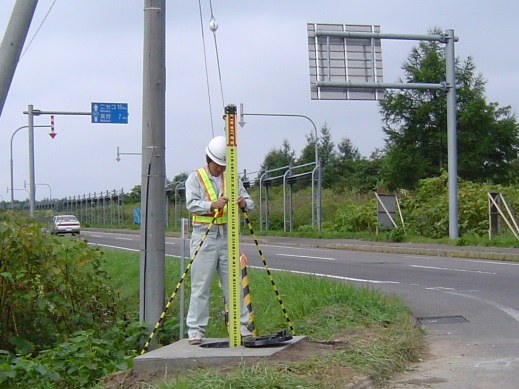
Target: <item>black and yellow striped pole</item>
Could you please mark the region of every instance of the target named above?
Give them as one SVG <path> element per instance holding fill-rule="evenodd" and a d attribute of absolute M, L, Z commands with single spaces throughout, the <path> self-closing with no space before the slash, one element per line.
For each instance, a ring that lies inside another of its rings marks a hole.
<path fill-rule="evenodd" d="M 190 269 L 193 262 L 201 248 L 212 226 L 216 219 L 218 210 L 217 212 L 216 210 L 214 216 L 211 222 L 208 226 L 206 233 L 203 235 L 199 244 L 196 248 L 185 270 L 176 286 L 175 290 L 171 295 L 159 319 L 155 325 L 154 328 L 150 334 L 148 341 L 145 344 L 141 352 L 141 356 L 146 353 L 156 333 L 162 324 L 163 321 L 169 308 L 180 288 Z"/>
<path fill-rule="evenodd" d="M 247 260 L 246 256 L 242 253 L 240 257 L 240 266 L 242 279 L 241 281 L 244 298 L 244 302 L 247 308 L 248 312 L 248 323 L 247 327 L 252 333 L 253 337 L 257 337 L 257 332 L 255 327 L 254 318 L 254 313 L 252 308 L 251 293 L 250 295 L 249 281 L 248 277 L 246 264 Z"/>
<path fill-rule="evenodd" d="M 254 320 L 254 316 L 252 308 L 248 276 L 246 266 L 247 257 L 242 253 L 240 256 L 241 283 L 244 297 L 244 301 L 248 311 L 248 323 L 247 327 L 252 333 L 255 338 L 257 336 L 257 332 L 255 328 Z M 227 304 L 224 299 L 224 312 L 223 310 L 224 321 L 228 334 L 229 332 L 229 312 Z M 222 287 L 221 282 L 219 282 L 220 289 Z"/>

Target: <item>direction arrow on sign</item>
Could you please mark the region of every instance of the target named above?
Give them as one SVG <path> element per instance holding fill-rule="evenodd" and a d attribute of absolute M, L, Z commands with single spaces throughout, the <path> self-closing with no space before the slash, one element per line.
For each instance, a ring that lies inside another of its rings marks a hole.
<path fill-rule="evenodd" d="M 92 123 L 119 124 L 128 124 L 128 103 L 106 103 L 92 102 L 91 105 L 91 111 Z"/>

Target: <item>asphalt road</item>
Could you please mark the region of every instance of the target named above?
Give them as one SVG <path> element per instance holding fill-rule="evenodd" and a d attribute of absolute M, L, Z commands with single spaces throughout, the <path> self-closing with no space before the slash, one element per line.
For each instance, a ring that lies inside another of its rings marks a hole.
<path fill-rule="evenodd" d="M 300 239 L 268 237 L 259 239 L 259 246 L 270 270 L 321 275 L 360 286 L 380 289 L 385 292 L 397 295 L 405 301 L 417 320 L 427 330 L 431 353 L 422 362 L 390 384 L 391 388 L 428 387 L 445 389 L 474 388 L 519 388 L 517 373 L 519 366 L 519 262 L 482 259 L 500 257 L 519 257 L 519 250 L 509 249 L 467 248 L 429 245 L 396 245 L 354 241 Z M 139 251 L 139 235 L 93 231 L 86 231 L 88 242 L 102 246 L 117 247 Z M 241 246 L 247 257 L 249 266 L 263 267 L 256 245 L 250 238 L 244 237 Z M 179 256 L 182 240 L 178 238 L 166 237 L 166 251 L 168 255 Z"/>

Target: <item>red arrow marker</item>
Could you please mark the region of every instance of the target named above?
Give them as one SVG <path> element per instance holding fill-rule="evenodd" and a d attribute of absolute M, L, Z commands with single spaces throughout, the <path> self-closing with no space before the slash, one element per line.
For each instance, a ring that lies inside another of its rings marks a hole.
<path fill-rule="evenodd" d="M 49 133 L 50 136 L 53 140 L 57 134 L 54 130 L 54 115 L 51 115 L 51 131 Z"/>

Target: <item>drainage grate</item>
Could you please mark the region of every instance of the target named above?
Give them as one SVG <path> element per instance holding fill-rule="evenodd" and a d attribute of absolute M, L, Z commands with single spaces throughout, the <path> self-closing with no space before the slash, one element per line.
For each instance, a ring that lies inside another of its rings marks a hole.
<path fill-rule="evenodd" d="M 416 318 L 417 322 L 422 325 L 435 324 L 450 324 L 463 323 L 468 322 L 468 320 L 462 316 L 440 316 L 438 317 L 428 317 Z"/>

